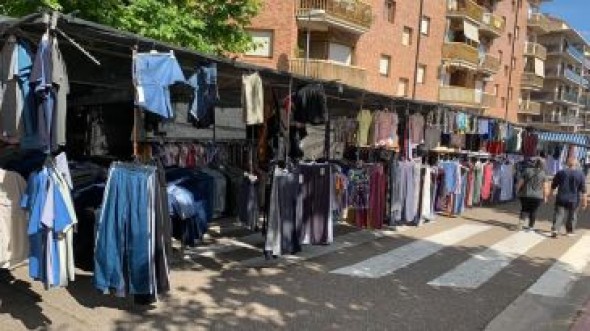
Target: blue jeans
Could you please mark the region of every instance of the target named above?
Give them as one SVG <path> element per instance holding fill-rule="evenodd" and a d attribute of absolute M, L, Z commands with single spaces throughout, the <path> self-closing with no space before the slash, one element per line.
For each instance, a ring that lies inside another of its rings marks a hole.
<path fill-rule="evenodd" d="M 149 167 L 135 167 L 127 165 L 115 165 L 110 171 L 110 175 L 107 184 L 101 213 L 97 226 L 97 235 L 95 253 L 94 285 L 103 292 L 113 289 L 120 295 L 124 295 L 127 291 L 131 294 L 151 294 L 153 287 L 151 280 L 153 261 L 151 261 L 151 234 L 153 227 L 148 217 L 149 213 L 150 198 L 153 202 L 153 191 L 149 192 L 150 181 L 154 181 L 155 168 Z M 128 290 L 126 284 L 126 278 L 130 284 Z"/>
<path fill-rule="evenodd" d="M 216 64 L 211 64 L 207 66 L 198 67 L 194 75 L 190 78 L 188 82 L 194 89 L 194 98 L 190 110 L 191 115 L 200 122 L 206 122 L 207 124 L 211 124 L 213 120 L 212 112 L 219 98 L 218 96 L 217 83 L 217 68 Z"/>

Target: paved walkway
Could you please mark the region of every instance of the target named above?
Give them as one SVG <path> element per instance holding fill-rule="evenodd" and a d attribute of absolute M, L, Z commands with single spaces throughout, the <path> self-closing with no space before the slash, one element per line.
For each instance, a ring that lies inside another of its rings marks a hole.
<path fill-rule="evenodd" d="M 477 208 L 467 211 L 463 217 L 443 218 L 418 228 L 402 227 L 396 230 L 370 231 L 339 224 L 335 229 L 335 242 L 328 246 L 305 247 L 301 254 L 268 261 L 261 257 L 262 237 L 232 224 L 213 225 L 207 245 L 188 251 L 185 259 L 177 257 L 172 265 L 172 293 L 157 304 L 149 307 L 135 306 L 131 300 L 98 294 L 93 288 L 91 273 L 80 272 L 76 281 L 65 289 L 45 291 L 39 283 L 28 280 L 26 266 L 11 273 L 0 273 L 0 330 L 38 329 L 75 330 L 410 330 L 568 330 L 577 322 L 575 331 L 587 330 L 586 317 L 580 317 L 580 310 L 590 298 L 590 230 L 590 213 L 586 211 L 580 216 L 580 229 L 577 236 L 551 239 L 547 236 L 551 206 L 542 207 L 539 233 L 515 232 L 517 204 L 511 203 L 491 208 Z"/>

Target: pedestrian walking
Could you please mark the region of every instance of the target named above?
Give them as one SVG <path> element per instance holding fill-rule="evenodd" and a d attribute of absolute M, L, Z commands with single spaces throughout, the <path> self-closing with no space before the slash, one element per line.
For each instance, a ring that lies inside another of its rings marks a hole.
<path fill-rule="evenodd" d="M 557 191 L 553 221 L 552 232 L 551 237 L 556 238 L 565 220 L 567 236 L 573 236 L 575 231 L 577 220 L 577 212 L 579 207 L 586 208 L 587 204 L 586 189 L 586 179 L 575 158 L 568 158 L 566 168 L 558 172 L 553 179 L 551 186 L 551 192 Z"/>
<path fill-rule="evenodd" d="M 517 191 L 521 204 L 521 210 L 518 225 L 518 230 L 523 229 L 523 223 L 526 231 L 534 230 L 536 220 L 537 212 L 543 201 L 547 202 L 549 187 L 546 173 L 544 169 L 544 163 L 542 159 L 538 158 L 526 163 L 519 174 L 517 184 Z M 526 221 L 528 218 L 528 225 Z"/>

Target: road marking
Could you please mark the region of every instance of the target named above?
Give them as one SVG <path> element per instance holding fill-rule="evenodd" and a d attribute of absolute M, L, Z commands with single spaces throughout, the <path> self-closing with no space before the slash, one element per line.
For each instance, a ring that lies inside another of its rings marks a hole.
<path fill-rule="evenodd" d="M 579 279 L 585 268 L 590 261 L 590 235 L 585 235 L 573 245 L 527 290 L 528 293 L 550 297 L 564 297 L 573 283 Z"/>
<path fill-rule="evenodd" d="M 425 258 L 439 251 L 448 246 L 453 245 L 482 232 L 488 230 L 491 226 L 475 225 L 466 224 L 443 232 L 411 243 L 395 249 L 388 252 L 349 266 L 333 270 L 332 273 L 359 277 L 372 278 L 378 278 L 387 275 Z"/>
<path fill-rule="evenodd" d="M 219 254 L 231 252 L 242 249 L 260 250 L 256 245 L 262 244 L 264 241 L 264 237 L 258 233 L 248 235 L 237 239 L 223 238 L 216 239 L 214 243 L 195 247 L 187 247 L 185 254 L 191 256 L 199 256 L 213 258 Z"/>
<path fill-rule="evenodd" d="M 288 255 L 282 256 L 278 259 L 274 260 L 266 260 L 263 256 L 253 258 L 239 262 L 238 265 L 245 267 L 257 267 L 268 266 L 269 264 L 274 266 L 282 264 L 291 264 L 331 253 L 343 249 L 352 247 L 397 233 L 400 232 L 388 231 L 367 231 L 361 230 L 361 231 L 350 233 L 336 237 L 334 241 L 331 245 L 323 246 L 304 246 L 303 251 L 295 255 Z"/>
<path fill-rule="evenodd" d="M 430 285 L 473 289 L 477 288 L 486 282 L 508 265 L 515 259 L 547 238 L 536 233 L 518 232 L 499 242 L 493 245 L 481 253 L 475 255 L 455 268 L 432 281 L 428 283 Z"/>

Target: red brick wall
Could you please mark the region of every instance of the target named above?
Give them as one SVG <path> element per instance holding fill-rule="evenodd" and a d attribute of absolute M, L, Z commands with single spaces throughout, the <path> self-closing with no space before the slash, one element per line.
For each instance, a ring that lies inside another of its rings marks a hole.
<path fill-rule="evenodd" d="M 271 58 L 247 56 L 241 56 L 239 60 L 280 70 L 288 70 L 288 60 L 294 53 L 297 43 L 297 26 L 295 16 L 295 0 L 264 0 L 263 7 L 260 13 L 253 21 L 249 29 L 273 30 L 274 34 L 273 53 Z"/>
<path fill-rule="evenodd" d="M 520 83 L 522 75 L 524 71 L 524 50 L 526 38 L 528 10 L 528 1 L 522 0 L 522 7 L 513 6 L 513 1 L 500 1 L 494 14 L 506 17 L 506 29 L 504 34 L 495 40 L 490 51 L 492 55 L 497 56 L 502 49 L 503 55 L 499 72 L 491 77 L 492 81 L 488 82 L 486 88 L 486 92 L 492 93 L 496 84 L 499 86 L 496 107 L 488 109 L 485 114 L 503 119 L 507 114 L 507 120 L 516 122 L 520 95 Z M 511 61 L 512 45 L 509 41 L 509 34 L 515 35 L 514 31 L 516 23 L 519 28 L 519 38 L 515 42 L 514 54 L 513 55 L 516 60 L 516 65 L 513 69 L 510 83 L 513 91 L 512 99 L 508 99 L 508 88 L 510 73 L 510 69 L 506 74 L 505 66 L 511 67 Z M 505 98 L 508 107 L 508 111 L 506 114 L 506 105 L 502 105 L 501 98 Z M 518 14 L 518 25 L 516 17 Z"/>

